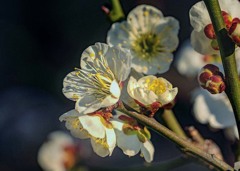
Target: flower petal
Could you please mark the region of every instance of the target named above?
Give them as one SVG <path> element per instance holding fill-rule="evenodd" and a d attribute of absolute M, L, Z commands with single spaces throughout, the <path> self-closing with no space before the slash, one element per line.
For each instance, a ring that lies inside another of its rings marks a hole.
<path fill-rule="evenodd" d="M 179 29 L 179 21 L 172 17 L 165 17 L 161 24 L 159 24 L 156 28 L 156 33 L 158 36 L 159 37 L 161 46 L 164 47 L 164 52 L 173 52 L 177 47 L 179 43 L 178 35 Z M 167 35 L 169 36 L 166 36 Z"/>
<path fill-rule="evenodd" d="M 77 76 L 77 71 L 72 71 L 74 72 L 70 72 L 64 79 L 63 84 L 63 93 L 67 98 L 75 101 L 82 97 L 82 93 L 81 92 L 83 91 L 84 87 L 82 85 L 86 84 Z"/>
<path fill-rule="evenodd" d="M 66 122 L 65 125 L 68 130 L 70 130 L 71 134 L 76 137 L 82 139 L 90 138 L 89 137 L 88 132 L 86 130 L 82 129 L 82 126 L 79 120 L 79 117 L 84 116 L 84 115 L 80 113 L 75 110 L 71 110 L 64 114 L 59 117 L 59 119 L 61 122 L 64 121 Z"/>
<path fill-rule="evenodd" d="M 115 77 L 116 80 L 120 82 L 125 80 L 129 74 L 130 72 L 131 60 L 131 56 L 130 51 L 122 49 L 118 47 L 111 47 L 106 44 L 102 43 L 97 43 L 94 45 L 89 47 L 82 53 L 81 62 L 81 68 L 93 72 L 93 68 L 88 67 L 88 63 L 89 61 L 93 63 L 94 67 L 98 70 L 102 71 L 109 72 L 111 71 Z"/>
<path fill-rule="evenodd" d="M 111 45 L 109 46 L 114 46 L 116 45 L 123 48 L 127 48 L 130 49 L 131 45 L 129 39 L 132 35 L 133 36 L 131 33 L 132 28 L 131 27 L 126 21 L 122 21 L 124 22 L 118 23 L 119 22 L 112 24 L 111 28 L 108 32 L 107 37 L 107 44 Z"/>
<path fill-rule="evenodd" d="M 208 13 L 204 2 L 202 1 L 200 1 L 193 5 L 189 12 L 190 22 L 193 28 L 198 32 L 200 32 L 207 24 L 211 23 L 211 21 Z"/>
<path fill-rule="evenodd" d="M 239 141 L 239 136 L 237 127 L 235 124 L 234 126 L 226 128 L 224 131 L 224 133 L 226 136 L 228 138 L 233 141 L 237 140 L 236 139 L 236 137 Z"/>
<path fill-rule="evenodd" d="M 108 146 L 109 152 L 110 157 L 116 145 L 116 135 L 114 131 L 114 129 L 109 129 L 105 127 L 106 135 L 106 139 Z"/>
<path fill-rule="evenodd" d="M 81 98 L 77 101 L 75 105 L 75 109 L 79 112 L 85 114 L 91 113 L 96 111 L 102 107 L 105 107 L 101 105 L 102 101 L 100 101 L 104 99 L 95 99 L 97 98 L 93 95 L 88 95 L 86 96 L 85 96 Z"/>
<path fill-rule="evenodd" d="M 178 92 L 178 88 L 173 88 L 169 90 L 168 90 L 159 96 L 158 97 L 158 101 L 162 104 L 160 105 L 165 105 L 173 101 L 175 98 Z"/>
<path fill-rule="evenodd" d="M 83 128 L 87 130 L 90 135 L 97 138 L 101 138 L 101 139 L 105 137 L 105 129 L 100 119 L 100 117 L 96 116 L 91 116 L 86 115 L 79 117 L 79 120 L 83 127 Z"/>
<path fill-rule="evenodd" d="M 141 153 L 143 154 L 144 158 L 147 162 L 152 162 L 154 155 L 154 150 L 155 152 L 153 144 L 152 145 L 151 141 L 147 140 L 149 141 L 147 141 L 143 143 L 142 142 L 141 149 Z"/>
<path fill-rule="evenodd" d="M 191 34 L 191 43 L 194 49 L 195 50 L 200 53 L 202 54 L 209 55 L 215 54 L 219 54 L 219 51 L 218 50 L 214 50 L 211 46 L 211 40 L 206 37 L 203 31 L 203 30 L 199 32 L 198 32 L 194 30 L 193 30 Z"/>
<path fill-rule="evenodd" d="M 146 5 L 139 5 L 131 11 L 128 15 L 127 20 L 130 25 L 134 26 L 134 29 L 135 33 L 145 33 L 150 30 L 151 30 L 151 28 L 158 24 L 162 20 L 163 16 L 162 12 L 156 8 L 152 6 Z"/>
<path fill-rule="evenodd" d="M 136 135 L 127 135 L 122 132 L 123 131 L 116 130 L 117 142 L 117 146 L 122 149 L 123 153 L 129 156 L 133 156 L 137 154 L 140 150 L 140 147 L 141 143 L 138 139 Z"/>
<path fill-rule="evenodd" d="M 188 77 L 192 77 L 196 76 L 201 68 L 206 64 L 203 59 L 203 55 L 195 51 L 192 47 L 189 41 L 186 41 L 182 46 L 180 49 L 179 53 L 178 53 L 176 58 L 175 65 L 179 73 Z"/>
<path fill-rule="evenodd" d="M 91 139 L 91 144 L 94 152 L 101 157 L 105 157 L 109 155 L 109 153 L 110 153 L 108 148 L 107 148 L 101 144 L 96 142 L 95 140 Z"/>
<path fill-rule="evenodd" d="M 223 98 L 220 97 L 224 95 L 225 94 L 219 94 L 219 98 L 215 97 L 218 95 L 213 95 L 203 90 L 195 90 L 194 94 L 195 98 L 194 107 L 194 113 L 197 120 L 202 123 L 206 123 L 209 122 L 209 125 L 214 128 L 224 128 L 235 125 L 235 121 L 234 116 L 232 109 L 229 105 L 230 105 L 228 101 L 227 97 Z M 227 115 L 228 119 L 225 119 Z"/>

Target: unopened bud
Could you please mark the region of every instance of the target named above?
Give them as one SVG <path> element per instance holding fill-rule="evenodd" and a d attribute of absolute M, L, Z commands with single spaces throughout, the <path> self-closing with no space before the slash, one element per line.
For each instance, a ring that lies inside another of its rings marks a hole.
<path fill-rule="evenodd" d="M 230 16 L 227 12 L 223 11 L 222 12 L 223 20 L 224 20 L 227 30 L 229 30 L 232 24 L 232 19 L 231 14 Z"/>
<path fill-rule="evenodd" d="M 206 27 L 205 25 L 204 32 L 207 38 L 208 37 L 210 39 L 216 39 L 216 37 L 214 29 L 212 24 L 208 24 Z"/>
<path fill-rule="evenodd" d="M 237 18 L 236 17 L 233 21 L 231 26 L 229 30 L 229 34 L 233 41 L 234 43 L 235 41 L 236 45 L 240 47 L 240 20 Z"/>
<path fill-rule="evenodd" d="M 211 47 L 215 50 L 219 50 L 219 46 L 217 40 L 218 39 L 213 39 L 211 42 Z"/>
<path fill-rule="evenodd" d="M 201 87 L 208 90 L 210 93 L 215 94 L 220 93 L 224 91 L 226 87 L 224 81 L 223 74 L 220 72 L 218 67 L 214 65 L 210 64 L 208 64 L 204 66 L 200 73 L 199 78 L 199 82 Z"/>

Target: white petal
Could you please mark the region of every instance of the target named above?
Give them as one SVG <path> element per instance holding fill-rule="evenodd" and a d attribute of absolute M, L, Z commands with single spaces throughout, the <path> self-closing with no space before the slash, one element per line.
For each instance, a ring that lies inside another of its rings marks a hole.
<path fill-rule="evenodd" d="M 121 131 L 122 131 L 123 123 L 123 122 L 118 119 L 118 116 L 121 116 L 119 115 L 114 115 L 114 120 L 111 121 L 112 124 L 114 129 Z M 116 111 L 116 113 L 119 113 L 119 111 Z"/>
<path fill-rule="evenodd" d="M 158 100 L 161 104 L 162 105 L 168 104 L 168 103 L 172 102 L 175 98 L 178 92 L 178 88 L 174 88 L 169 90 L 168 90 L 162 94 L 158 96 Z"/>
<path fill-rule="evenodd" d="M 116 145 L 116 135 L 114 131 L 114 129 L 109 129 L 105 127 L 106 135 L 106 140 L 109 147 L 108 146 L 109 150 L 109 155 L 111 156 L 112 153 Z"/>
<path fill-rule="evenodd" d="M 151 141 L 147 140 L 149 141 L 147 141 L 143 143 L 142 142 L 141 149 L 141 153 L 142 153 L 144 157 L 147 162 L 152 162 L 154 155 L 154 150 L 155 152 L 153 144 L 152 145 Z"/>
<path fill-rule="evenodd" d="M 198 32 L 200 32 L 207 24 L 211 23 L 211 21 L 208 13 L 204 2 L 202 1 L 200 1 L 193 5 L 189 12 L 190 22 L 194 29 L 195 30 Z"/>
<path fill-rule="evenodd" d="M 142 58 L 139 58 L 135 53 L 135 57 L 132 60 L 132 67 L 138 72 L 143 73 L 149 75 L 153 75 L 159 73 L 163 73 L 169 70 L 171 64 L 173 59 L 173 54 L 169 52 L 162 52 L 157 54 L 156 55 L 156 56 L 151 57 L 151 60 L 146 60 Z"/>
<path fill-rule="evenodd" d="M 63 84 L 63 90 L 62 90 L 64 95 L 68 98 L 75 101 L 79 99 L 77 98 L 81 98 L 82 95 L 81 92 L 83 88 L 83 86 L 81 86 L 85 83 L 77 76 L 77 71 L 72 71 L 74 72 L 70 72 L 64 79 Z"/>
<path fill-rule="evenodd" d="M 77 101 L 75 105 L 75 109 L 79 112 L 85 114 L 91 113 L 96 111 L 102 107 L 104 107 L 100 104 L 102 103 L 101 99 L 95 99 L 97 98 L 93 95 L 88 95 L 86 96 L 85 96 Z"/>
<path fill-rule="evenodd" d="M 60 116 L 59 119 L 61 122 L 64 121 L 65 121 L 69 118 L 75 118 L 80 116 L 84 116 L 77 111 L 75 110 L 71 110 L 67 112 Z"/>
<path fill-rule="evenodd" d="M 232 109 L 232 108 L 229 107 L 229 103 L 226 96 L 225 99 L 217 98 L 213 95 L 207 92 L 202 90 L 198 96 L 196 98 L 194 105 L 194 112 L 196 117 L 200 122 L 202 121 L 209 122 L 209 125 L 214 128 L 224 128 L 235 125 L 235 121 L 234 116 Z"/>
<path fill-rule="evenodd" d="M 218 54 L 219 56 L 219 52 L 218 50 L 214 50 L 211 46 L 211 40 L 206 37 L 202 29 L 200 32 L 198 32 L 194 30 L 193 30 L 191 34 L 191 43 L 194 49 L 195 50 L 200 53 L 206 55 Z"/>
<path fill-rule="evenodd" d="M 106 55 L 106 59 L 108 63 L 111 70 L 115 76 L 117 81 L 120 82 L 126 80 L 131 70 L 131 66 L 132 56 L 129 50 L 128 49 L 124 49 L 119 47 L 111 47 L 108 51 Z"/>
<path fill-rule="evenodd" d="M 91 140 L 91 144 L 95 153 L 101 157 L 105 157 L 109 155 L 109 151 L 108 148 L 106 148 L 102 145 L 98 143 L 96 143 L 92 138 Z"/>
<path fill-rule="evenodd" d="M 120 99 L 122 101 L 130 107 L 135 110 L 139 112 L 139 107 L 132 97 L 130 96 L 127 89 L 128 89 L 128 83 L 130 78 L 128 78 L 123 85 L 123 86 Z"/>
<path fill-rule="evenodd" d="M 173 52 L 177 47 L 179 43 L 178 36 L 179 27 L 179 23 L 175 18 L 171 17 L 165 17 L 162 23 L 157 26 L 156 28 L 156 32 L 159 37 L 161 46 L 164 47 L 164 52 Z M 169 36 L 166 36 L 167 35 Z"/>
<path fill-rule="evenodd" d="M 233 141 L 235 141 L 237 137 L 238 141 L 239 140 L 239 136 L 236 124 L 235 126 L 229 127 L 224 130 L 224 133 L 227 138 Z"/>
<path fill-rule="evenodd" d="M 200 123 L 204 124 L 208 123 L 209 118 L 211 115 L 210 111 L 209 110 L 208 105 L 206 103 L 203 95 L 196 95 L 196 97 L 194 97 L 194 99 L 193 112 L 195 117 Z"/>
<path fill-rule="evenodd" d="M 116 23 L 112 24 L 111 28 L 108 32 L 107 37 L 107 43 L 112 46 L 118 45 L 120 47 L 126 48 L 130 49 L 131 45 L 129 39 L 129 38 L 131 35 L 132 28 L 131 27 L 126 21 L 124 21 L 120 23 Z"/>
<path fill-rule="evenodd" d="M 81 56 L 81 60 L 80 65 L 82 69 L 90 71 L 93 71 L 93 69 L 88 66 L 87 61 L 93 62 L 94 66 L 100 68 L 101 71 L 102 69 L 102 67 L 99 61 L 101 59 L 101 55 L 105 55 L 107 53 L 109 46 L 107 44 L 101 43 L 95 43 L 95 45 L 90 46 L 86 49 L 83 52 Z"/>
<path fill-rule="evenodd" d="M 152 6 L 146 5 L 139 5 L 131 11 L 128 15 L 127 20 L 134 28 L 133 32 L 145 33 L 151 29 L 151 27 L 152 27 L 162 21 L 163 16 L 162 12 L 156 8 Z"/>
<path fill-rule="evenodd" d="M 150 91 L 144 88 L 138 87 L 140 88 L 136 88 L 134 91 L 134 95 L 135 99 L 139 101 L 140 102 L 145 105 L 149 105 L 157 101 L 158 97 L 153 91 Z"/>
<path fill-rule="evenodd" d="M 189 41 L 186 41 L 182 46 L 180 49 L 179 54 L 178 52 L 176 57 L 175 64 L 175 65 L 179 73 L 185 76 L 192 77 L 196 76 L 201 68 L 206 64 L 203 59 L 203 55 L 195 51 L 192 47 Z"/>
<path fill-rule="evenodd" d="M 129 50 L 125 50 L 118 47 L 111 47 L 106 44 L 102 43 L 96 43 L 96 44 L 87 48 L 83 53 L 81 59 L 81 68 L 82 68 L 89 71 L 89 70 L 93 70 L 92 68 L 88 67 L 88 64 L 84 61 L 92 61 L 94 65 L 95 68 L 104 72 L 110 72 L 106 70 L 109 68 L 114 75 L 116 80 L 120 82 L 120 81 L 124 81 L 126 79 L 130 72 L 131 60 L 131 54 Z"/>
<path fill-rule="evenodd" d="M 88 133 L 86 130 L 82 130 L 82 126 L 79 120 L 79 117 L 84 116 L 84 115 L 80 113 L 75 110 L 72 110 L 60 116 L 59 119 L 61 122 L 64 121 L 66 122 L 65 125 L 68 130 L 70 130 L 71 134 L 76 137 L 82 139 L 84 139 L 89 138 Z"/>
<path fill-rule="evenodd" d="M 116 131 L 117 139 L 117 146 L 122 149 L 123 153 L 129 156 L 133 156 L 137 154 L 140 150 L 140 146 L 141 144 L 136 135 L 127 135 L 122 132 L 123 131 L 115 130 Z"/>
<path fill-rule="evenodd" d="M 119 86 L 117 82 L 116 81 L 115 79 L 111 84 L 110 87 L 110 91 L 114 97 L 118 99 L 120 96 L 121 91 Z"/>
<path fill-rule="evenodd" d="M 128 82 L 127 89 L 128 94 L 133 98 L 134 98 L 134 88 L 135 90 L 138 86 L 137 80 L 133 77 L 131 76 Z"/>
<path fill-rule="evenodd" d="M 117 103 L 119 99 L 120 98 L 116 98 L 110 95 L 108 96 L 102 101 L 101 106 L 102 107 L 108 107 Z"/>
<path fill-rule="evenodd" d="M 79 120 L 83 127 L 83 128 L 87 130 L 90 135 L 97 138 L 101 138 L 101 139 L 105 137 L 105 129 L 100 119 L 100 117 L 96 116 L 91 116 L 86 115 L 79 117 Z"/>
<path fill-rule="evenodd" d="M 221 6 L 222 11 L 224 11 L 230 14 L 232 17 L 233 18 L 237 17 L 238 18 L 240 17 L 240 13 L 239 8 L 240 8 L 240 4 L 238 0 L 219 0 L 220 8 Z"/>

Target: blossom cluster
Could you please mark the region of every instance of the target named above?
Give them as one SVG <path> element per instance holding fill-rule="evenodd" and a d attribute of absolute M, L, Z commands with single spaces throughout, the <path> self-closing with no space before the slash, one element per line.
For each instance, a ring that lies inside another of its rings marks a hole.
<path fill-rule="evenodd" d="M 112 155 L 116 147 L 119 147 L 126 156 L 134 156 L 140 152 L 146 162 L 152 162 L 154 157 L 154 147 L 151 141 L 151 134 L 147 127 L 136 120 L 129 115 L 130 112 L 137 112 L 153 118 L 160 108 L 164 108 L 174 101 L 178 92 L 178 88 L 173 86 L 166 78 L 156 76 L 167 71 L 168 71 L 173 60 L 173 53 L 177 48 L 179 41 L 178 37 L 179 27 L 178 21 L 172 17 L 164 17 L 161 11 L 154 7 L 147 5 L 140 5 L 133 9 L 128 15 L 126 21 L 113 23 L 107 34 L 106 43 L 95 43 L 84 50 L 80 59 L 80 67 L 66 75 L 63 82 L 63 94 L 69 99 L 75 102 L 75 108 L 65 113 L 59 117 L 59 120 L 65 122 L 65 126 L 74 137 L 81 139 L 89 139 L 93 150 L 98 156 L 104 157 Z M 190 21 L 193 28 L 191 35 L 191 41 L 192 47 L 188 44 L 182 49 L 181 49 L 175 64 L 180 73 L 189 77 L 199 76 L 198 80 L 201 87 L 209 91 L 203 91 L 198 88 L 192 92 L 193 106 L 193 111 L 196 119 L 201 123 L 208 123 L 211 127 L 219 129 L 225 128 L 233 140 L 238 134 L 236 124 L 231 106 L 224 91 L 226 90 L 225 78 L 215 32 L 205 5 L 202 0 L 193 6 L 189 11 Z M 239 70 L 240 72 L 240 57 L 239 53 L 240 39 L 240 12 L 239 14 L 240 4 L 238 0 L 219 0 L 220 5 L 222 10 L 222 14 L 228 35 L 236 45 L 236 58 Z M 75 164 L 72 160 L 70 165 Z M 217 94 L 215 97 L 211 94 Z"/>
<path fill-rule="evenodd" d="M 62 115 L 59 119 L 66 122 L 66 127 L 71 133 L 74 136 L 81 139 L 90 139 L 93 150 L 96 154 L 102 157 L 111 156 L 115 147 L 118 146 L 127 156 L 133 156 L 140 152 L 147 162 L 152 162 L 154 154 L 154 147 L 150 140 L 151 135 L 148 129 L 126 114 L 119 111 L 118 108 L 123 103 L 129 105 L 127 102 L 130 98 L 138 108 L 140 112 L 148 111 L 150 118 L 163 106 L 173 101 L 178 92 L 178 88 L 173 88 L 172 84 L 164 78 L 151 75 L 147 75 L 136 78 L 131 72 L 131 68 L 135 69 L 138 73 L 151 74 L 162 73 L 168 70 L 173 57 L 172 53 L 176 48 L 178 44 L 178 37 L 177 37 L 179 26 L 178 21 L 172 17 L 164 17 L 162 13 L 154 7 L 146 5 L 140 5 L 131 11 L 128 16 L 126 21 L 113 24 L 108 34 L 107 43 L 97 43 L 87 48 L 81 55 L 80 69 L 77 68 L 66 76 L 63 83 L 63 92 L 66 97 L 76 102 L 74 109 Z M 128 94 L 128 99 L 122 97 Z"/>

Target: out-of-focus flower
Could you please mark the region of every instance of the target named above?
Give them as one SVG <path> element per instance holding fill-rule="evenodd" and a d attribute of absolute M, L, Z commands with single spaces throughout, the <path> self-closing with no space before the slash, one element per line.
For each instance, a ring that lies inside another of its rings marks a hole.
<path fill-rule="evenodd" d="M 195 117 L 200 123 L 205 124 L 209 124 L 212 128 L 221 129 L 227 129 L 228 133 L 229 132 L 229 128 L 231 128 L 231 132 L 229 133 L 233 134 L 234 132 L 235 137 L 239 138 L 238 135 L 238 131 L 233 131 L 232 127 L 233 128 L 237 126 L 236 125 L 234 114 L 230 103 L 225 93 L 217 94 L 213 95 L 206 91 L 202 90 L 198 88 L 198 89 L 194 90 L 193 94 L 192 95 L 194 103 L 193 108 L 193 112 Z"/>
<path fill-rule="evenodd" d="M 190 22 L 192 26 L 194 29 L 192 33 L 191 34 L 191 42 L 193 46 L 196 51 L 202 54 L 219 54 L 218 47 L 216 43 L 216 36 L 214 32 L 213 27 L 211 23 L 210 17 L 208 13 L 205 5 L 203 1 L 201 1 L 192 6 L 189 13 L 190 17 Z M 228 31 L 231 26 L 234 18 L 240 18 L 240 4 L 238 0 L 219 0 L 220 7 L 222 11 L 222 15 Z"/>
<path fill-rule="evenodd" d="M 80 113 L 76 110 L 72 110 L 68 112 L 59 117 L 60 121 L 65 121 L 66 123 L 65 125 L 68 130 L 70 130 L 72 135 L 76 137 L 81 139 L 85 139 L 90 138 L 91 140 L 91 144 L 95 153 L 100 156 L 103 157 L 110 155 L 111 155 L 116 145 L 116 137 L 112 124 L 110 121 L 111 117 L 112 119 L 112 114 L 108 112 L 104 111 L 97 111 L 93 113 L 87 114 Z"/>
<path fill-rule="evenodd" d="M 175 65 L 180 74 L 181 74 L 188 77 L 192 77 L 197 76 L 201 68 L 207 64 L 213 64 L 219 67 L 220 71 L 224 73 L 222 65 L 221 58 L 220 56 L 215 54 L 213 55 L 203 55 L 195 51 L 190 44 L 189 40 L 188 42 L 187 40 L 182 46 L 180 49 L 179 53 L 177 54 L 176 59 Z M 235 53 L 238 69 L 239 74 L 240 72 L 240 49 L 236 49 Z"/>
<path fill-rule="evenodd" d="M 168 70 L 173 58 L 172 52 L 177 48 L 179 42 L 178 37 L 179 23 L 175 18 L 171 17 L 164 17 L 161 11 L 154 7 L 147 5 L 140 5 L 132 10 L 128 15 L 127 20 L 120 23 L 114 23 L 108 33 L 107 39 L 107 43 L 110 45 L 118 46 L 129 49 L 131 50 L 133 57 L 132 62 L 132 66 L 136 71 L 148 74 L 164 73 Z"/>
<path fill-rule="evenodd" d="M 212 64 L 208 64 L 204 66 L 200 72 L 198 80 L 201 87 L 208 90 L 210 93 L 215 94 L 221 93 L 225 90 L 226 86 L 224 81 L 224 77 L 222 73 L 223 72 L 220 72 L 218 67 Z"/>
<path fill-rule="evenodd" d="M 128 76 L 130 71 L 131 63 L 131 56 L 129 51 L 116 47 L 109 47 L 108 45 L 101 43 L 97 43 L 94 45 L 89 47 L 82 53 L 81 60 L 81 69 L 77 69 L 66 76 L 63 83 L 63 92 L 66 97 L 72 100 L 76 101 L 75 109 L 81 113 L 83 112 L 85 114 L 93 112 L 103 107 L 107 107 L 115 104 L 119 99 L 121 93 L 121 89 L 122 83 Z"/>
<path fill-rule="evenodd" d="M 66 171 L 73 167 L 75 165 L 77 153 L 77 147 L 72 138 L 72 137 L 65 133 L 63 132 L 58 131 L 51 133 L 48 138 L 48 141 L 43 144 L 40 148 L 38 154 L 38 162 L 41 167 L 46 171 Z"/>
<path fill-rule="evenodd" d="M 147 162 L 151 162 L 153 160 L 154 152 L 154 148 L 150 140 L 151 136 L 150 133 L 146 127 L 143 127 L 138 124 L 136 120 L 122 113 L 117 111 L 117 115 L 114 116 L 115 120 L 113 122 L 112 120 L 117 137 L 117 146 L 123 150 L 123 153 L 129 156 L 133 156 L 140 152 L 141 150 L 141 154 Z"/>
<path fill-rule="evenodd" d="M 130 77 L 127 88 L 128 93 L 139 105 L 144 107 L 148 109 L 152 112 L 151 116 L 152 115 L 161 107 L 173 101 L 178 92 L 178 88 L 173 88 L 171 83 L 165 79 L 161 77 L 158 78 L 158 77 L 150 75 L 151 76 L 145 76 L 141 78 L 137 81 L 134 77 Z"/>

